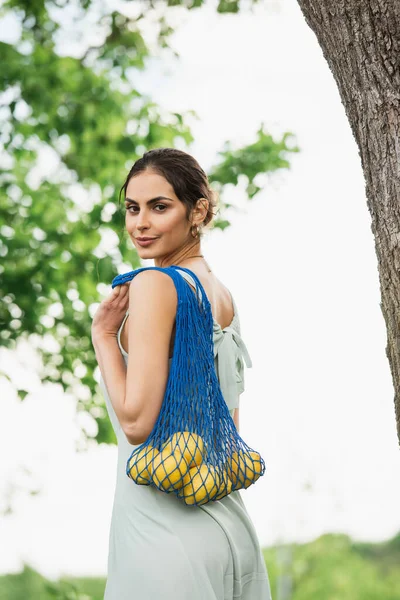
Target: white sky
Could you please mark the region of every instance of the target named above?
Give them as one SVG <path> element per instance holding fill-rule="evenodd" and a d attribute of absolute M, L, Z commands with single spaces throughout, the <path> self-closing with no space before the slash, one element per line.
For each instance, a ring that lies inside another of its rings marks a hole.
<path fill-rule="evenodd" d="M 197 141 L 190 150 L 206 170 L 228 138 L 239 145 L 251 143 L 261 122 L 278 138 L 286 129 L 294 132 L 302 153 L 289 157 L 293 168 L 273 176 L 264 193 L 248 204 L 237 191 L 231 194 L 242 210 L 231 214 L 232 228 L 210 234 L 202 247 L 207 260 L 235 297 L 240 314 L 243 337 L 253 361 L 253 368 L 246 371 L 246 390 L 241 398 L 241 434 L 248 444 L 260 451 L 267 463 L 266 475 L 242 494 L 263 546 L 285 541 L 306 542 L 325 532 L 342 532 L 360 540 L 384 540 L 400 530 L 400 458 L 397 442 L 391 376 L 386 354 L 386 329 L 381 311 L 377 264 L 359 157 L 334 81 L 315 38 L 305 22 L 295 0 L 247 14 L 218 17 L 211 7 L 190 13 L 172 40 L 181 60 L 168 66 L 158 60 L 137 82 L 141 90 L 149 92 L 165 109 L 176 111 L 195 109 L 202 119 L 192 127 Z M 11 483 L 24 485 L 28 480 L 41 486 L 41 494 L 30 499 L 18 491 L 13 498 L 14 514 L 1 520 L 0 572 L 18 571 L 24 560 L 49 578 L 67 574 L 105 574 L 116 465 L 116 447 L 96 446 L 86 454 L 74 453 L 76 434 L 74 398 L 60 397 L 58 389 L 47 386 L 20 404 L 9 387 L 3 382 L 0 422 L 0 466 L 0 490 L 6 498 Z M 19 351 L 23 366 L 7 359 L 7 367 L 16 379 L 27 375 L 34 362 L 26 346 Z M 34 470 L 31 479 L 21 471 L 23 466 Z"/>

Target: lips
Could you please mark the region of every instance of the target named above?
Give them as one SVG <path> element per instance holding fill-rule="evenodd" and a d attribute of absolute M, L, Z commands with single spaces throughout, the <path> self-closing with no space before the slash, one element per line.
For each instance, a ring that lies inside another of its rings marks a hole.
<path fill-rule="evenodd" d="M 154 237 L 153 238 L 149 237 L 138 237 L 134 239 L 137 239 L 135 240 L 142 241 L 146 241 L 158 239 Z"/>
<path fill-rule="evenodd" d="M 158 238 L 136 238 L 136 241 L 137 245 L 144 247 L 150 246 L 155 240 L 156 242 Z"/>

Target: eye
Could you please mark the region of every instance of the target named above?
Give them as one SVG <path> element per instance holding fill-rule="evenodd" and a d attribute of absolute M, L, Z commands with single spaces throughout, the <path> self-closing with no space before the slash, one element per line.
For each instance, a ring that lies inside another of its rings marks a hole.
<path fill-rule="evenodd" d="M 134 213 L 138 212 L 136 209 L 138 208 L 134 205 L 128 205 L 130 206 L 126 206 L 126 211 L 131 212 L 133 211 L 130 209 L 134 209 L 133 212 Z M 164 211 L 167 207 L 166 205 L 162 204 L 158 204 L 154 205 L 154 208 L 158 207 L 162 207 L 162 210 L 155 211 L 158 212 L 164 212 Z"/>

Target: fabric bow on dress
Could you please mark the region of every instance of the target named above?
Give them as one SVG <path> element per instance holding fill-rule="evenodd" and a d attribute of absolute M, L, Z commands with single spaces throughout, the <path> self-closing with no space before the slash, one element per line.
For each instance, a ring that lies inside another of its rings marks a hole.
<path fill-rule="evenodd" d="M 214 346 L 214 359 L 221 390 L 224 398 L 230 410 L 238 406 L 238 395 L 244 391 L 244 377 L 243 375 L 244 369 L 243 361 L 248 368 L 252 367 L 252 362 L 245 344 L 237 330 L 231 326 L 222 329 L 218 323 L 214 322 L 213 330 Z M 232 365 L 235 365 L 235 379 L 232 378 Z"/>

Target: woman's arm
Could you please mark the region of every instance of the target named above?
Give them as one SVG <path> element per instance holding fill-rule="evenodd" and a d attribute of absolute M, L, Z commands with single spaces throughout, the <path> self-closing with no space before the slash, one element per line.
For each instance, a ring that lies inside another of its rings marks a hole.
<path fill-rule="evenodd" d="M 92 334 L 92 341 L 100 371 L 106 388 L 118 420 L 122 429 L 126 433 L 126 426 L 129 422 L 129 418 L 125 410 L 124 402 L 126 382 L 126 373 L 127 369 L 119 348 L 116 336 L 99 332 L 98 334 Z"/>
<path fill-rule="evenodd" d="M 101 334 L 94 341 L 97 360 L 115 412 L 128 441 L 135 446 L 145 441 L 152 430 L 159 414 L 164 396 L 168 378 L 170 341 L 175 320 L 177 304 L 177 294 L 173 280 L 167 274 L 154 270 L 146 270 L 136 275 L 129 285 L 129 308 L 128 331 L 129 355 L 127 369 L 115 338 Z"/>
<path fill-rule="evenodd" d="M 91 337 L 97 360 L 105 385 L 109 393 L 116 414 L 122 428 L 124 428 L 125 420 L 124 405 L 123 400 L 125 392 L 126 367 L 118 346 L 117 333 L 127 309 L 129 301 L 129 285 L 125 284 L 113 289 L 110 295 L 101 302 L 93 318 L 91 329 Z"/>
<path fill-rule="evenodd" d="M 130 284 L 128 330 L 129 356 L 126 381 L 126 392 L 125 401 L 130 410 L 133 426 L 130 443 L 139 444 L 145 441 L 152 431 L 159 414 L 165 393 L 169 371 L 169 352 L 172 333 L 176 317 L 178 298 L 174 282 L 168 274 L 154 270 L 147 270 L 138 274 Z"/>

